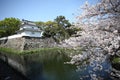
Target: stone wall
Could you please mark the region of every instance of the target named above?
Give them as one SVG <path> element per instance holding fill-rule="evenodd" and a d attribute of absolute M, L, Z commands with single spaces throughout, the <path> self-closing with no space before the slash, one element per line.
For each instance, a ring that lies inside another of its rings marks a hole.
<path fill-rule="evenodd" d="M 18 38 L 9 39 L 5 40 L 7 39 L 1 40 L 0 41 L 0 46 L 4 47 L 11 48 L 18 50 L 28 50 L 38 48 L 52 47 L 55 47 L 56 45 L 55 41 L 51 38 L 38 38 L 24 37 L 20 37 Z"/>
<path fill-rule="evenodd" d="M 55 47 L 56 45 L 55 41 L 51 38 L 32 38 L 28 37 L 28 39 L 26 36 L 24 44 L 24 50 L 35 49 L 36 48 L 40 48 L 51 47 Z"/>
<path fill-rule="evenodd" d="M 4 41 L 5 40 L 1 40 L 0 42 L 2 42 L 0 46 L 8 48 L 12 48 L 18 50 L 23 50 L 23 48 L 25 40 L 24 38 L 14 38 L 12 39 L 8 39 Z M 3 44 L 3 42 L 4 42 L 4 43 Z"/>

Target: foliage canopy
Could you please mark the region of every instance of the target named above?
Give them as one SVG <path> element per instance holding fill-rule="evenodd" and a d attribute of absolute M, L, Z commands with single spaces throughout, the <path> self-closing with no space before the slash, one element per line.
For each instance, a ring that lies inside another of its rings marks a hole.
<path fill-rule="evenodd" d="M 19 19 L 15 18 L 11 18 L 13 17 L 9 18 L 5 18 L 4 20 L 0 21 L 0 37 L 3 37 L 15 34 L 16 31 L 18 30 L 21 23 Z"/>

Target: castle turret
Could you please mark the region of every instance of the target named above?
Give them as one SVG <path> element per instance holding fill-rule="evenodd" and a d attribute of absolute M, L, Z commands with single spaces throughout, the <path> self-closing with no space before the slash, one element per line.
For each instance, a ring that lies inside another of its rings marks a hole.
<path fill-rule="evenodd" d="M 19 34 L 23 36 L 32 37 L 42 37 L 43 31 L 39 28 L 37 27 L 39 26 L 35 26 L 37 25 L 33 22 L 32 21 L 22 20 L 22 25 L 20 27 L 19 31 L 17 31 L 17 34 Z"/>

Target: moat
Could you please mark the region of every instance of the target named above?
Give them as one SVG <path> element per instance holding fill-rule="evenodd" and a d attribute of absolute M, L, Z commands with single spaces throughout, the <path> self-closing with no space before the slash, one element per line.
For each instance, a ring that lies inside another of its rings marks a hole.
<path fill-rule="evenodd" d="M 62 54 L 51 54 L 47 55 L 31 54 L 28 55 L 24 55 L 24 58 L 22 58 L 20 59 L 22 60 L 18 60 L 21 58 L 15 58 L 19 61 L 17 62 L 21 61 L 20 62 L 24 67 L 25 73 L 26 73 L 28 78 L 31 80 L 90 80 L 90 79 L 94 80 L 96 76 L 97 77 L 99 76 L 100 78 L 98 79 L 109 80 L 114 80 L 112 79 L 111 78 L 111 74 L 110 76 L 111 68 L 111 63 L 107 60 L 106 60 L 102 63 L 99 65 L 102 65 L 102 70 L 94 70 L 94 66 L 99 64 L 97 62 L 94 62 L 94 65 L 89 64 L 89 63 L 86 65 L 80 65 L 79 67 L 79 71 L 78 68 L 76 65 L 67 64 L 64 62 L 70 61 L 70 57 L 69 59 L 66 55 Z M 12 79 L 7 79 L 10 80 Z M 24 79 L 19 79 L 22 80 Z"/>

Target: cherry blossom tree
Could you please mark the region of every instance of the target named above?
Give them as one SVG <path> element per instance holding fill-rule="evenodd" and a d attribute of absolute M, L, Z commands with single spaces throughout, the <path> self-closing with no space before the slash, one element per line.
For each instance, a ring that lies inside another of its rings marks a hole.
<path fill-rule="evenodd" d="M 103 50 L 105 54 L 106 53 L 107 53 L 111 55 L 117 54 L 118 56 L 120 53 L 120 0 L 99 0 L 99 2 L 95 5 L 89 5 L 86 1 L 86 4 L 82 7 L 83 11 L 83 13 L 82 14 L 77 16 L 78 22 L 76 23 L 80 23 L 76 25 L 78 25 L 84 30 L 81 33 L 82 37 L 80 38 L 83 39 L 83 42 L 79 42 L 81 43 L 81 46 L 86 46 L 85 48 L 91 49 L 93 47 L 97 47 Z M 82 23 L 82 27 L 81 25 Z"/>
<path fill-rule="evenodd" d="M 80 42 L 79 40 L 80 47 L 81 47 L 83 51 L 82 50 L 83 55 L 79 54 L 72 57 L 71 62 L 73 64 L 79 65 L 80 62 L 85 59 L 88 58 L 90 62 L 90 66 L 91 65 L 96 61 L 97 61 L 97 66 L 93 67 L 99 69 L 103 70 L 102 69 L 102 65 L 99 64 L 103 62 L 108 58 L 107 56 L 115 55 L 119 56 L 120 58 L 120 0 L 99 0 L 97 4 L 93 5 L 90 5 L 87 1 L 86 3 L 83 7 L 82 5 L 83 12 L 79 15 L 77 15 L 77 19 L 76 26 L 78 26 L 83 30 L 78 34 L 82 35 L 79 37 Z M 97 79 L 92 79 L 95 80 L 99 80 Z M 108 55 L 106 56 L 104 55 Z"/>

